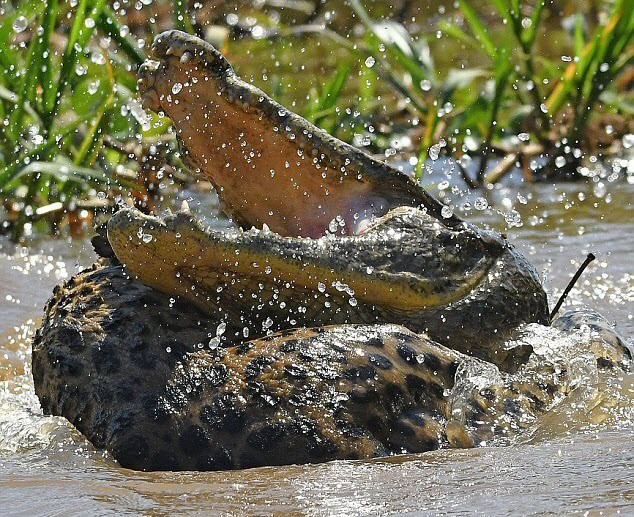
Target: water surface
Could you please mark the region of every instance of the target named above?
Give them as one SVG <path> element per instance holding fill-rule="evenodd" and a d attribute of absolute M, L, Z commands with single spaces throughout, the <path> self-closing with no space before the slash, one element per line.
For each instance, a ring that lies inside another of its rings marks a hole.
<path fill-rule="evenodd" d="M 30 340 L 53 286 L 92 262 L 95 257 L 87 241 L 34 238 L 26 250 L 0 240 L 0 513 L 16 515 L 129 514 L 167 515 L 175 513 L 208 514 L 213 511 L 236 515 L 273 513 L 350 515 L 419 512 L 434 514 L 495 515 L 537 515 L 556 514 L 609 515 L 634 513 L 634 413 L 634 376 L 628 373 L 608 404 L 606 421 L 596 425 L 573 407 L 543 417 L 532 433 L 522 436 L 514 446 L 458 450 L 447 450 L 368 461 L 340 461 L 317 465 L 276 467 L 217 473 L 140 473 L 122 469 L 104 452 L 95 450 L 64 419 L 42 416 L 30 375 Z M 508 233 L 509 239 L 533 262 L 542 275 L 552 303 L 590 250 L 598 256 L 571 294 L 566 306 L 583 305 L 596 309 L 610 319 L 627 338 L 634 336 L 634 269 L 631 262 L 634 249 L 634 185 L 622 180 L 611 182 L 604 178 L 588 184 L 523 185 L 510 179 L 506 185 L 485 193 L 452 192 L 436 171 L 425 180 L 436 194 L 443 193 L 461 216 Z M 215 215 L 215 202 L 187 191 L 180 196 L 192 198 L 192 209 L 220 228 L 228 223 Z"/>

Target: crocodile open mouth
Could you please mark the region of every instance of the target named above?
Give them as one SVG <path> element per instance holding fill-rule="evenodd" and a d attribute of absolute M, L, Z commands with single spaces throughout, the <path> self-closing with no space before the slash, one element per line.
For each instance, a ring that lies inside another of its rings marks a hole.
<path fill-rule="evenodd" d="M 404 205 L 424 208 L 448 225 L 460 223 L 456 217 L 445 219 L 441 217 L 442 205 L 403 173 L 336 139 L 280 105 L 256 87 L 241 80 L 221 53 L 209 44 L 193 36 L 177 31 L 168 31 L 157 37 L 152 48 L 153 60 L 146 61 L 139 69 L 139 87 L 146 108 L 163 112 L 173 121 L 186 163 L 196 172 L 213 183 L 229 216 L 241 226 L 261 228 L 264 224 L 283 236 L 320 237 L 336 222 L 337 233 L 358 234 L 372 218 L 383 215 L 391 208 Z"/>

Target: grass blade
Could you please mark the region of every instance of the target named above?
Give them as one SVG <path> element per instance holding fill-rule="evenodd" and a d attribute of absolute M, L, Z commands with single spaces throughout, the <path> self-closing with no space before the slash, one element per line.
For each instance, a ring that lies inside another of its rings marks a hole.
<path fill-rule="evenodd" d="M 577 87 L 581 87 L 591 68 L 591 66 L 600 50 L 602 43 L 608 39 L 610 34 L 617 26 L 623 12 L 617 8 L 620 6 L 617 4 L 614 9 L 611 17 L 603 28 L 598 28 L 591 42 L 586 45 L 577 62 L 572 62 L 567 66 L 562 79 L 555 87 L 545 102 L 548 112 L 552 115 L 556 114 L 569 99 L 570 92 Z"/>
<path fill-rule="evenodd" d="M 12 177 L 12 181 L 16 181 L 23 177 L 35 174 L 47 174 L 63 182 L 73 181 L 83 183 L 90 182 L 100 184 L 110 181 L 110 179 L 103 171 L 93 168 L 80 166 L 70 163 L 35 161 L 22 168 Z"/>
<path fill-rule="evenodd" d="M 578 13 L 575 15 L 574 36 L 574 56 L 581 56 L 585 45 L 584 26 L 584 19 L 582 13 Z"/>
<path fill-rule="evenodd" d="M 25 67 L 22 77 L 20 91 L 15 107 L 10 116 L 9 123 L 6 134 L 13 142 L 17 142 L 23 127 L 23 120 L 27 103 L 32 105 L 35 98 L 38 78 L 40 74 L 42 63 L 42 50 L 41 39 L 38 37 L 33 37 L 29 46 Z"/>
<path fill-rule="evenodd" d="M 455 25 L 443 21 L 440 25 L 440 29 L 441 31 L 457 40 L 461 41 L 469 46 L 477 47 L 477 40 L 472 37 Z"/>
<path fill-rule="evenodd" d="M 15 32 L 13 26 L 16 19 L 21 15 L 30 21 L 35 17 L 40 16 L 46 5 L 44 2 L 23 2 L 12 12 L 8 14 L 4 13 L 0 25 L 0 64 L 8 71 L 13 70 L 17 67 L 18 61 L 18 55 L 10 50 L 9 43 Z M 14 84 L 9 82 L 9 87 L 17 86 L 17 82 Z M 11 79 L 13 74 L 9 74 L 5 79 Z"/>
<path fill-rule="evenodd" d="M 306 118 L 310 121 L 319 126 L 325 117 L 330 114 L 333 109 L 337 105 L 347 81 L 352 67 L 348 62 L 338 67 L 338 68 L 333 76 L 326 85 L 320 95 L 316 99 L 314 104 L 306 114 Z"/>
<path fill-rule="evenodd" d="M 100 30 L 111 37 L 115 41 L 119 47 L 136 66 L 140 65 L 146 58 L 145 53 L 138 47 L 134 41 L 128 34 L 124 34 L 122 25 L 119 21 L 116 14 L 108 5 L 104 5 L 97 19 L 97 24 Z"/>
<path fill-rule="evenodd" d="M 48 140 L 39 145 L 25 155 L 20 157 L 0 170 L 0 192 L 3 192 L 6 185 L 17 176 L 21 170 L 33 161 L 39 160 L 43 157 L 49 156 L 53 150 L 58 149 L 64 139 L 75 131 L 82 121 L 78 120 L 69 125 L 62 131 L 54 135 L 50 136 Z"/>
<path fill-rule="evenodd" d="M 189 14 L 187 11 L 187 0 L 173 0 L 174 21 L 176 28 L 187 33 L 194 34 L 194 31 Z"/>
<path fill-rule="evenodd" d="M 43 50 L 42 63 L 41 83 L 42 89 L 42 112 L 45 114 L 49 113 L 48 108 L 53 105 L 57 88 L 54 86 L 53 75 L 53 66 L 50 49 L 50 39 L 56 22 L 58 9 L 58 0 L 48 0 L 42 25 L 43 30 L 42 41 L 42 52 Z M 51 122 L 45 119 L 44 124 L 46 128 L 50 128 Z"/>
<path fill-rule="evenodd" d="M 115 80 L 108 56 L 104 52 L 104 56 L 106 64 L 106 74 L 108 79 L 109 89 L 109 95 L 105 97 L 98 109 L 92 124 L 80 147 L 74 160 L 74 165 L 83 165 L 87 166 L 92 165 L 98 152 L 99 146 L 100 136 L 103 118 L 108 108 L 113 102 L 115 94 Z"/>
<path fill-rule="evenodd" d="M 422 139 L 419 148 L 416 166 L 415 167 L 415 176 L 416 180 L 420 180 L 424 170 L 424 166 L 430 149 L 432 145 L 437 126 L 439 119 L 437 109 L 429 109 L 427 113 L 425 128 L 425 132 Z"/>
<path fill-rule="evenodd" d="M 457 0 L 465 19 L 468 23 L 471 30 L 476 38 L 480 42 L 486 53 L 492 60 L 495 60 L 497 56 L 497 50 L 495 45 L 489 36 L 488 31 L 466 0 Z"/>
<path fill-rule="evenodd" d="M 541 17 L 546 0 L 538 0 L 537 4 L 535 5 L 533 13 L 530 19 L 531 21 L 529 28 L 522 32 L 522 40 L 524 44 L 524 49 L 530 49 L 533 45 L 536 37 L 539 24 L 541 20 Z"/>
<path fill-rule="evenodd" d="M 86 15 L 88 8 L 89 0 L 80 0 L 76 10 L 65 51 L 62 60 L 60 74 L 52 105 L 47 107 L 47 116 L 51 119 L 55 116 L 62 96 L 70 80 L 71 74 L 77 62 L 78 48 L 83 49 L 87 43 L 93 32 L 105 1 L 106 0 L 96 0 L 88 16 Z M 87 27 L 85 22 L 88 17 L 96 22 Z"/>

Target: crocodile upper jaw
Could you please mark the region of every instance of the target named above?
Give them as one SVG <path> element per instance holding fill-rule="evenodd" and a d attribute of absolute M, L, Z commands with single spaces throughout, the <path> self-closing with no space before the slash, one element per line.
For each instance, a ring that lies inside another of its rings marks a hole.
<path fill-rule="evenodd" d="M 187 162 L 192 168 L 214 184 L 229 216 L 242 226 L 268 227 L 282 235 L 312 237 L 322 236 L 336 219 L 338 231 L 344 234 L 357 234 L 369 219 L 382 215 L 395 206 L 422 206 L 441 220 L 442 205 L 402 173 L 329 135 L 269 98 L 265 93 L 240 79 L 223 56 L 209 44 L 193 36 L 177 31 L 169 31 L 158 36 L 153 46 L 154 61 L 146 61 L 139 70 L 139 88 L 147 108 L 164 112 L 172 119 Z M 442 220 L 447 224 L 460 223 L 455 217 Z"/>

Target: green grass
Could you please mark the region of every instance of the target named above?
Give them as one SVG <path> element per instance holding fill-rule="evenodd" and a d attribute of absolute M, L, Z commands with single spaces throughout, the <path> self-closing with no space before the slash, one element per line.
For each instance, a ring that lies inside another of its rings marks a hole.
<path fill-rule="evenodd" d="M 151 173 L 144 164 L 149 148 L 162 139 L 170 140 L 167 122 L 154 117 L 149 124 L 141 118 L 136 93 L 136 68 L 145 59 L 145 55 L 104 0 L 80 0 L 74 8 L 54 0 L 44 2 L 26 1 L 5 16 L 0 26 L 0 115 L 5 121 L 0 130 L 0 193 L 6 215 L 2 227 L 18 238 L 34 225 L 76 220 L 86 206 L 103 206 L 104 196 L 112 203 L 116 197 L 134 195 L 141 205 L 149 200 L 148 192 Z M 140 151 L 132 160 L 127 148 L 140 143 Z M 112 40 L 109 44 L 102 44 L 105 36 Z"/>
<path fill-rule="evenodd" d="M 427 160 L 445 152 L 457 158 L 468 152 L 479 164 L 472 173 L 462 170 L 463 179 L 474 188 L 501 176 L 489 166 L 492 156 L 513 151 L 521 162 L 528 142 L 534 145 L 550 160 L 550 170 L 556 170 L 554 162 L 563 152 L 568 170 L 578 167 L 578 147 L 584 153 L 588 128 L 595 117 L 614 112 L 626 118 L 632 116 L 632 95 L 615 91 L 614 81 L 634 64 L 634 12 L 628 0 L 603 1 L 601 24 L 578 12 L 568 33 L 553 53 L 542 44 L 559 15 L 548 1 L 538 0 L 519 4 L 518 0 L 456 0 L 454 14 L 441 17 L 436 28 L 411 33 L 398 21 L 372 18 L 360 0 L 351 0 L 346 10 L 365 30 L 353 36 L 338 34 L 327 28 L 301 30 L 278 24 L 282 61 L 302 58 L 297 48 L 328 39 L 340 58 L 320 84 L 316 76 L 305 91 L 283 91 L 294 77 L 272 79 L 268 91 L 280 100 L 299 99 L 293 108 L 318 126 L 349 142 L 365 140 L 379 122 L 393 115 L 383 108 L 398 99 L 418 125 L 409 134 L 419 135 L 416 174 L 421 177 Z M 167 119 L 141 112 L 136 93 L 136 71 L 156 30 L 151 23 L 135 36 L 105 0 L 79 0 L 71 5 L 61 0 L 4 2 L 5 11 L 0 21 L 0 165 L 0 231 L 10 231 L 16 240 L 27 231 L 55 229 L 81 219 L 80 215 L 112 206 L 117 200 L 132 197 L 139 206 L 149 209 L 161 198 L 163 173 L 182 178 L 176 144 Z M 192 19 L 183 0 L 171 1 L 172 26 L 201 34 L 201 21 Z M 242 74 L 259 74 L 262 62 L 251 57 L 242 59 Z M 389 138 L 371 134 L 375 151 L 389 146 Z M 269 42 L 260 41 L 261 55 L 271 57 Z M 455 53 L 445 56 L 447 47 Z M 470 59 L 462 59 L 462 49 Z"/>
<path fill-rule="evenodd" d="M 557 56 L 547 57 L 538 46 L 538 36 L 548 1 L 540 0 L 532 3 L 532 7 L 520 4 L 518 0 L 492 0 L 485 2 L 458 0 L 456 4 L 463 21 L 461 25 L 445 21 L 439 25 L 442 35 L 456 40 L 466 48 L 477 50 L 486 66 L 455 70 L 451 68 L 439 69 L 435 64 L 428 40 L 432 35 L 409 34 L 403 25 L 390 20 L 375 20 L 370 17 L 360 0 L 351 0 L 350 5 L 366 29 L 366 34 L 362 41 L 347 46 L 355 55 L 371 56 L 376 64 L 372 69 L 397 95 L 405 99 L 410 110 L 424 121 L 424 131 L 420 141 L 416 174 L 420 178 L 427 157 L 438 143 L 453 141 L 454 145 L 440 147 L 460 155 L 467 136 L 479 144 L 474 154 L 480 158 L 475 177 L 463 176 L 470 186 L 482 185 L 486 181 L 489 158 L 498 148 L 508 149 L 510 131 L 516 129 L 528 134 L 531 141 L 540 145 L 550 162 L 550 170 L 560 151 L 556 150 L 561 142 L 551 136 L 554 125 L 566 126 L 566 131 L 560 135 L 569 147 L 584 147 L 583 137 L 591 119 L 597 112 L 615 111 L 631 117 L 631 105 L 609 90 L 615 79 L 633 63 L 634 10 L 627 0 L 617 0 L 608 5 L 606 11 L 607 22 L 596 24 L 588 35 L 582 28 L 590 22 L 577 12 L 574 32 L 570 37 L 570 49 L 560 48 Z M 579 158 L 567 153 L 565 157 L 574 174 Z M 567 65 L 560 58 L 568 51 L 575 59 Z M 491 30 L 491 19 L 484 20 L 491 12 L 495 13 L 494 26 L 502 30 Z"/>

